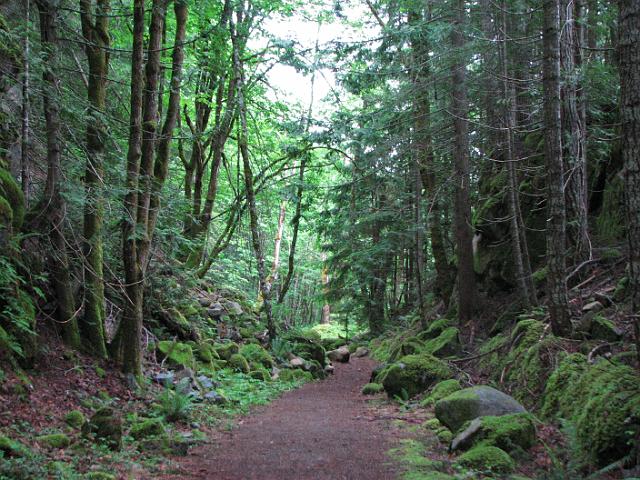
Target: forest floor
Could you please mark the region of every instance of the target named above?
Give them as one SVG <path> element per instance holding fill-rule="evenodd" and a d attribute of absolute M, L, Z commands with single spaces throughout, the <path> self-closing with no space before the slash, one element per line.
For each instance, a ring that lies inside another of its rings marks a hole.
<path fill-rule="evenodd" d="M 254 409 L 248 416 L 239 418 L 233 428 L 227 431 L 219 431 L 204 445 L 192 450 L 187 458 L 177 459 L 179 465 L 174 474 L 161 477 L 165 479 L 203 479 L 234 480 L 245 479 L 278 480 L 289 478 L 300 480 L 311 479 L 353 480 L 360 479 L 379 480 L 397 478 L 397 468 L 393 465 L 387 452 L 410 433 L 403 425 L 409 418 L 397 423 L 389 420 L 399 418 L 385 406 L 362 395 L 359 391 L 368 381 L 375 362 L 367 358 L 353 358 L 350 363 L 336 365 L 335 374 L 326 381 L 308 383 L 298 389 L 286 393 L 269 405 Z"/>

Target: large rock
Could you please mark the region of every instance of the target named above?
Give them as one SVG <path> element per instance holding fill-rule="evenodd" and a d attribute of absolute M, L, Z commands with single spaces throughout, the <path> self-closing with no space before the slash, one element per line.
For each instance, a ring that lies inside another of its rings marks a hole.
<path fill-rule="evenodd" d="M 168 362 L 173 365 L 185 367 L 192 367 L 194 364 L 194 354 L 191 345 L 185 343 L 174 341 L 160 341 L 157 345 L 158 349 L 165 357 Z"/>
<path fill-rule="evenodd" d="M 466 422 L 482 416 L 498 416 L 517 413 L 526 413 L 525 408 L 512 397 L 494 388 L 485 385 L 481 385 L 457 391 L 437 402 L 435 408 L 436 417 L 445 425 L 454 432 L 459 430 Z"/>
<path fill-rule="evenodd" d="M 345 363 L 349 362 L 350 357 L 350 353 L 348 347 L 342 346 L 335 350 L 327 352 L 327 355 L 331 361 L 336 362 Z"/>
<path fill-rule="evenodd" d="M 453 440 L 450 447 L 451 451 L 460 450 L 465 450 L 480 443 L 498 447 L 508 452 L 516 451 L 519 449 L 526 450 L 533 446 L 536 440 L 536 431 L 533 417 L 525 412 L 511 415 L 478 417 L 471 422 L 468 427 L 457 435 Z"/>
<path fill-rule="evenodd" d="M 385 390 L 390 398 L 397 396 L 404 396 L 405 394 L 411 397 L 428 389 L 434 384 L 438 382 L 452 377 L 452 373 L 447 364 L 433 356 L 428 354 L 420 354 L 418 355 L 410 355 L 403 357 L 397 362 L 386 368 L 377 378 L 381 380 Z"/>
<path fill-rule="evenodd" d="M 355 358 L 359 358 L 364 357 L 369 355 L 370 351 L 368 348 L 360 346 L 359 348 L 358 346 L 353 355 Z"/>
<path fill-rule="evenodd" d="M 115 450 L 120 450 L 122 446 L 122 418 L 111 408 L 105 407 L 98 410 L 85 425 L 84 430 L 84 434 L 92 434 L 97 440 L 105 443 L 111 448 Z"/>

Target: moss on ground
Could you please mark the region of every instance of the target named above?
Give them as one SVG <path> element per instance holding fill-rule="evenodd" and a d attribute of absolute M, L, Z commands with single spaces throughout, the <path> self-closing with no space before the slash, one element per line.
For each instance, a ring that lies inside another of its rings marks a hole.
<path fill-rule="evenodd" d="M 489 471 L 504 474 L 511 473 L 515 468 L 515 461 L 504 451 L 497 447 L 486 445 L 479 445 L 459 456 L 455 464 L 477 471 Z"/>
<path fill-rule="evenodd" d="M 270 368 L 273 366 L 274 362 L 273 358 L 269 352 L 259 345 L 253 344 L 246 344 L 240 348 L 239 352 L 246 360 L 252 364 L 256 365 L 260 365 L 266 368 Z"/>

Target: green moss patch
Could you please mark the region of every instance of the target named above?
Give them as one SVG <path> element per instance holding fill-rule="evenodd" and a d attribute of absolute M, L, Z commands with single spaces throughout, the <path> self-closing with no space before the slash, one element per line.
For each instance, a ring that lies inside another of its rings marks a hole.
<path fill-rule="evenodd" d="M 425 407 L 435 405 L 437 402 L 451 394 L 462 389 L 462 387 L 457 379 L 449 379 L 438 383 L 433 387 L 429 395 L 422 400 L 421 406 Z"/>
<path fill-rule="evenodd" d="M 139 440 L 144 438 L 163 435 L 166 431 L 163 423 L 161 419 L 157 418 L 150 418 L 137 422 L 133 424 L 130 430 L 130 434 L 134 439 Z"/>
<path fill-rule="evenodd" d="M 488 445 L 479 445 L 461 455 L 457 460 L 456 464 L 477 471 L 489 471 L 497 473 L 511 473 L 515 468 L 515 463 L 508 453 L 496 447 Z"/>
<path fill-rule="evenodd" d="M 454 356 L 460 354 L 461 346 L 459 339 L 459 330 L 454 327 L 450 327 L 442 331 L 439 336 L 428 341 L 427 342 L 424 347 L 424 352 L 428 353 L 435 356 L 440 357 Z"/>
<path fill-rule="evenodd" d="M 37 442 L 41 444 L 50 448 L 60 449 L 68 447 L 71 443 L 71 439 L 68 435 L 61 433 L 56 433 L 52 434 L 42 435 L 36 438 Z"/>
<path fill-rule="evenodd" d="M 66 424 L 73 428 L 77 428 L 77 429 L 81 428 L 85 421 L 85 416 L 81 411 L 77 410 L 73 410 L 65 415 L 65 420 Z"/>
<path fill-rule="evenodd" d="M 274 362 L 273 358 L 269 352 L 260 346 L 255 344 L 248 344 L 242 346 L 239 351 L 239 352 L 246 360 L 252 364 L 256 365 L 260 365 L 266 368 L 270 368 L 273 366 Z"/>
<path fill-rule="evenodd" d="M 28 447 L 27 447 L 20 442 L 3 435 L 0 435 L 0 450 L 5 456 L 10 457 L 24 457 L 29 456 L 31 452 Z"/>
<path fill-rule="evenodd" d="M 245 373 L 249 373 L 250 369 L 247 360 L 243 355 L 239 354 L 232 354 L 228 361 L 228 366 L 233 369 Z"/>
<path fill-rule="evenodd" d="M 435 357 L 427 354 L 419 354 L 417 355 L 408 355 L 403 357 L 397 362 L 392 365 L 385 371 L 384 376 L 381 380 L 385 390 L 390 398 L 407 396 L 411 397 L 426 390 L 435 383 L 452 377 L 452 373 L 448 365 Z"/>
<path fill-rule="evenodd" d="M 194 354 L 191 345 L 185 343 L 173 341 L 160 341 L 157 346 L 158 350 L 162 353 L 169 362 L 175 365 L 193 368 L 194 364 Z"/>

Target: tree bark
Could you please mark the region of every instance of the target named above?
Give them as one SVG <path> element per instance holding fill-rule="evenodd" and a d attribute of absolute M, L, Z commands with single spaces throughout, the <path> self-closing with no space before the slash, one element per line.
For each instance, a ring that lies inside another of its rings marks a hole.
<path fill-rule="evenodd" d="M 30 144 L 30 51 L 29 29 L 30 25 L 31 4 L 30 0 L 25 0 L 25 28 L 23 54 L 23 62 L 22 107 L 21 142 L 21 186 L 25 203 L 25 208 L 29 208 L 31 193 L 31 168 L 29 156 Z"/>
<path fill-rule="evenodd" d="M 468 126 L 468 107 L 466 87 L 466 64 L 464 60 L 465 41 L 463 29 L 464 25 L 465 5 L 464 0 L 457 0 L 452 36 L 452 44 L 456 57 L 452 67 L 452 109 L 454 132 L 455 194 L 455 229 L 458 263 L 458 316 L 461 323 L 469 322 L 472 318 L 474 312 L 475 296 L 475 274 L 473 264 L 473 254 L 471 220 L 470 181 Z"/>
<path fill-rule="evenodd" d="M 619 42 L 618 46 L 621 95 L 621 106 L 622 156 L 624 163 L 625 196 L 627 221 L 627 235 L 629 250 L 629 281 L 631 297 L 631 314 L 633 318 L 638 356 L 638 367 L 640 371 L 640 3 L 636 0 L 620 0 L 619 5 Z"/>
<path fill-rule="evenodd" d="M 75 348 L 80 348 L 81 344 L 77 321 L 73 288 L 71 283 L 70 266 L 64 229 L 66 214 L 66 202 L 61 193 L 61 156 L 62 152 L 59 95 L 59 79 L 56 74 L 58 62 L 57 14 L 59 7 L 57 0 L 38 0 L 41 40 L 44 56 L 43 79 L 45 86 L 42 92 L 46 128 L 47 146 L 47 175 L 44 196 L 44 205 L 52 247 L 51 262 L 51 278 L 56 295 L 57 305 L 57 320 L 61 327 L 65 343 Z"/>
<path fill-rule="evenodd" d="M 567 210 L 570 220 L 567 233 L 574 250 L 575 260 L 582 261 L 591 257 L 591 247 L 588 230 L 588 208 L 586 156 L 586 128 L 580 106 L 578 68 L 581 61 L 581 44 L 579 40 L 579 29 L 576 23 L 580 21 L 576 0 L 560 0 L 560 58 L 563 77 L 562 90 L 562 120 L 565 143 L 563 151 L 568 175 L 566 192 L 567 202 Z"/>
<path fill-rule="evenodd" d="M 561 124 L 559 36 L 559 0 L 544 0 L 543 9 L 543 78 L 545 134 L 545 154 L 547 173 L 547 264 L 548 268 L 547 283 L 552 331 L 557 335 L 568 335 L 571 330 L 566 281 L 566 221 L 564 183 L 564 169 L 561 138 L 562 132 Z"/>
<path fill-rule="evenodd" d="M 97 0 L 94 15 L 91 0 L 80 0 L 82 32 L 86 43 L 85 51 L 88 59 L 89 70 L 87 91 L 90 107 L 87 117 L 86 143 L 87 161 L 85 172 L 85 189 L 86 195 L 84 208 L 83 249 L 85 260 L 85 293 L 84 316 L 80 324 L 85 348 L 97 357 L 105 358 L 107 354 L 104 331 L 105 304 L 103 270 L 103 234 L 104 200 L 102 190 L 104 183 L 104 160 L 106 129 L 104 123 L 110 40 L 108 28 L 110 8 L 109 0 Z"/>

